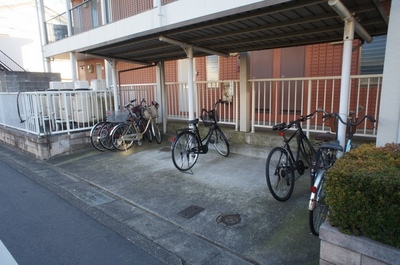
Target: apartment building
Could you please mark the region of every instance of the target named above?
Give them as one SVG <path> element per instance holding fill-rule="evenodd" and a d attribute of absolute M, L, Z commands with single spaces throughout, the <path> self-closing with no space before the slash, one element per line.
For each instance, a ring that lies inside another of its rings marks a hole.
<path fill-rule="evenodd" d="M 352 75 L 383 74 L 385 49 L 399 34 L 388 30 L 389 14 L 399 12 L 397 3 L 388 0 L 380 1 L 367 0 L 349 1 L 294 1 L 276 0 L 272 1 L 242 0 L 230 1 L 228 6 L 224 1 L 162 0 L 144 0 L 134 1 L 112 0 L 72 0 L 66 2 L 66 12 L 54 18 L 44 18 L 42 30 L 45 41 L 43 52 L 45 58 L 69 58 L 76 80 L 106 79 L 108 86 L 117 87 L 124 84 L 158 83 L 160 70 L 165 77 L 163 82 L 186 82 L 190 91 L 191 80 L 197 81 L 240 80 L 240 131 L 250 131 L 249 119 L 252 109 L 263 110 L 257 116 L 266 116 L 278 103 L 265 102 L 257 107 L 251 106 L 251 89 L 248 81 L 276 78 L 288 78 L 334 76 Z M 359 107 L 360 100 L 379 101 L 393 93 L 392 88 L 381 87 L 380 79 L 368 81 L 368 90 L 380 90 L 371 96 L 359 94 L 353 103 L 340 103 L 340 82 L 324 93 L 336 94 L 329 108 L 339 111 L 340 105 L 346 104 L 345 109 Z M 280 98 L 279 109 L 298 114 L 304 110 L 303 96 L 286 96 L 302 81 L 297 81 L 290 87 L 285 88 L 284 96 Z M 387 126 L 392 129 L 400 127 L 397 114 L 389 123 L 379 123 L 380 128 Z M 375 111 L 380 118 L 381 114 L 394 111 L 385 110 L 383 103 Z M 254 98 L 255 102 L 267 101 L 265 95 L 258 94 Z M 356 30 L 351 34 L 346 21 L 353 21 Z M 351 37 L 351 52 L 346 51 L 344 42 Z M 399 142 L 399 134 L 397 129 L 389 138 Z M 384 76 L 385 84 L 396 77 Z M 350 86 L 365 86 L 364 80 Z M 315 102 L 310 108 L 321 107 Z M 390 66 L 384 65 L 391 73 Z"/>

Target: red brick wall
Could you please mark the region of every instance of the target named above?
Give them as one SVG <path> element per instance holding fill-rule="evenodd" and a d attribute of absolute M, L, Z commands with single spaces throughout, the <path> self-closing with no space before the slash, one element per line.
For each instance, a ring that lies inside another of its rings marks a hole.
<path fill-rule="evenodd" d="M 239 79 L 240 66 L 239 57 L 234 56 L 236 57 L 231 57 L 227 58 L 221 57 L 219 59 L 219 79 L 222 80 L 235 80 Z"/>

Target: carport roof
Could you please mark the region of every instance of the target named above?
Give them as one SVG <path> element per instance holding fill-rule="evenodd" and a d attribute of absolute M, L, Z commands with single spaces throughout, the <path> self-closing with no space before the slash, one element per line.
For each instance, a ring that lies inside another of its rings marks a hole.
<path fill-rule="evenodd" d="M 343 40 L 344 23 L 337 14 L 329 5 L 327 0 L 320 1 L 316 0 L 299 0 L 297 1 L 288 1 L 280 4 L 270 5 L 270 1 L 264 1 L 260 4 L 231 10 L 156 29 L 109 42 L 78 51 L 80 52 L 106 58 L 150 64 L 156 62 L 187 58 L 186 52 L 179 46 L 159 40 L 161 36 L 184 43 L 212 50 L 224 54 L 230 54 L 239 52 L 313 44 L 318 43 L 339 41 Z M 388 23 L 388 18 L 379 0 L 342 0 L 342 2 L 371 36 L 383 35 L 387 33 Z M 194 49 L 194 56 L 204 56 L 209 54 L 201 50 Z"/>

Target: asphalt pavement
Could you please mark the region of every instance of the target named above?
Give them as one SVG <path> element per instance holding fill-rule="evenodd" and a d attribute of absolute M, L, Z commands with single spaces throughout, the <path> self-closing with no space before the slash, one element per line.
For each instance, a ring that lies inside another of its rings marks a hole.
<path fill-rule="evenodd" d="M 206 154 L 202 154 L 191 172 L 180 172 L 174 166 L 171 159 L 170 142 L 164 140 L 162 144 L 144 142 L 141 147 L 136 146 L 127 151 L 112 151 L 100 152 L 92 148 L 81 150 L 69 155 L 62 155 L 46 161 L 41 161 L 10 147 L 0 143 L 0 158 L 11 166 L 23 168 L 30 171 L 33 179 L 54 192 L 100 222 L 117 232 L 133 243 L 167 264 L 319 264 L 319 255 L 320 243 L 319 238 L 311 235 L 308 226 L 309 177 L 305 174 L 297 180 L 291 198 L 285 202 L 277 202 L 268 191 L 265 178 L 265 166 L 266 152 L 261 152 L 255 148 L 245 145 L 231 147 L 232 153 L 227 157 L 222 157 L 212 149 Z"/>

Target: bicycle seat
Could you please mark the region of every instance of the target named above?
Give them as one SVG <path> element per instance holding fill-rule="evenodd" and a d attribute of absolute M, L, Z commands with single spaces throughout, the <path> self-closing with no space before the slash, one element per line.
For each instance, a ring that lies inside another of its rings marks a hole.
<path fill-rule="evenodd" d="M 281 131 L 286 129 L 287 128 L 287 124 L 285 123 L 279 123 L 281 124 L 277 124 L 272 127 L 273 130 L 279 130 Z"/>
<path fill-rule="evenodd" d="M 343 152 L 343 148 L 340 144 L 338 140 L 334 140 L 336 141 L 322 143 L 320 147 L 321 148 L 326 148 L 333 149 Z"/>
<path fill-rule="evenodd" d="M 197 125 L 199 122 L 199 118 L 197 118 L 193 120 L 189 120 L 189 124 L 192 125 Z"/>

